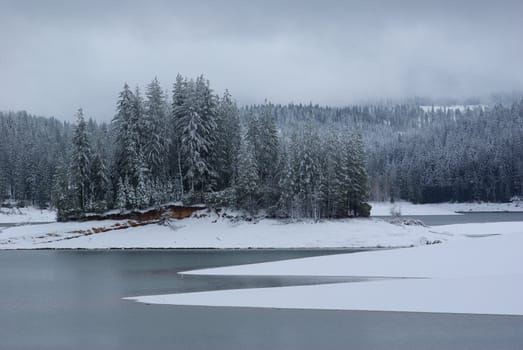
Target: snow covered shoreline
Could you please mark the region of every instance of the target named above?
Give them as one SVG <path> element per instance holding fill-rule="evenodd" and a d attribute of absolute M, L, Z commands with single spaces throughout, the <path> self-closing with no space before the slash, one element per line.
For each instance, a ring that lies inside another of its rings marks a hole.
<path fill-rule="evenodd" d="M 487 212 L 491 213 L 500 212 L 523 212 L 523 203 L 518 202 L 500 203 L 491 203 L 487 202 L 479 203 L 445 203 L 423 204 L 415 204 L 403 201 L 398 201 L 394 203 L 386 202 L 370 202 L 372 207 L 371 212 L 371 216 L 392 216 L 394 213 L 403 216 L 451 215 L 461 215 L 461 213 L 483 213 Z"/>
<path fill-rule="evenodd" d="M 523 315 L 523 255 L 520 250 L 523 245 L 523 224 L 519 222 L 505 223 L 442 225 L 443 231 L 452 236 L 460 236 L 464 233 L 476 232 L 477 238 L 454 239 L 440 244 L 401 249 L 333 255 L 273 262 L 189 271 L 182 274 L 211 275 L 280 276 L 335 276 L 372 277 L 372 281 L 304 286 L 244 289 L 128 297 L 124 299 L 151 304 L 193 305 L 206 306 L 309 309 L 422 312 L 449 313 Z"/>
<path fill-rule="evenodd" d="M 113 220 L 74 222 L 55 222 L 44 224 L 20 225 L 9 227 L 0 227 L 0 249 L 191 249 L 324 249 L 405 247 L 444 242 L 471 235 L 481 229 L 482 225 L 472 225 L 464 232 L 457 235 L 445 233 L 443 227 L 429 227 L 407 223 L 402 223 L 402 219 L 394 219 L 394 223 L 379 218 L 326 220 L 316 223 L 306 220 L 293 222 L 269 219 L 247 222 L 240 219 L 230 220 L 214 213 L 201 218 L 194 217 L 181 220 L 170 220 L 161 225 L 144 223 L 135 221 Z M 25 218 L 18 223 L 29 223 L 41 219 L 54 220 L 54 213 L 50 211 L 40 211 L 28 208 L 17 216 L 9 215 L 0 215 L 4 222 L 10 222 L 4 217 Z M 440 204 L 440 211 L 434 209 L 432 205 L 415 205 L 408 203 L 400 203 L 410 213 L 430 210 L 441 215 L 449 215 L 449 209 Z M 390 203 L 373 203 L 377 212 L 384 215 L 388 209 L 390 217 Z"/>
<path fill-rule="evenodd" d="M 28 223 L 51 222 L 56 222 L 56 212 L 52 210 L 44 209 L 38 209 L 33 207 L 21 208 L 8 208 L 0 207 L 0 224 L 23 224 Z"/>
<path fill-rule="evenodd" d="M 434 231 L 429 227 L 414 225 L 394 224 L 378 219 L 362 219 L 328 220 L 316 223 L 306 221 L 289 223 L 278 220 L 264 219 L 257 222 L 233 221 L 212 216 L 203 218 L 193 218 L 169 221 L 164 225 L 152 224 L 141 226 L 129 221 L 70 222 L 0 228 L 0 249 L 152 249 L 156 248 L 199 249 L 295 249 L 378 248 L 414 246 L 441 242 L 448 239 L 447 234 Z"/>

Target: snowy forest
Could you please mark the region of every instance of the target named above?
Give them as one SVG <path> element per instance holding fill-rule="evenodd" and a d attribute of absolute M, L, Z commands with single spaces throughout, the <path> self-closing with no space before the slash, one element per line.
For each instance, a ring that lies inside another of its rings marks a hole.
<path fill-rule="evenodd" d="M 269 103 L 239 108 L 228 90 L 218 97 L 202 75 L 192 80 L 178 75 L 171 93 L 164 91 L 156 78 L 142 91 L 125 84 L 116 101 L 116 113 L 110 124 L 94 122 L 79 108 L 73 124 L 50 118 L 32 116 L 24 112 L 0 112 L 0 200 L 57 208 L 61 218 L 91 212 L 101 212 L 112 209 L 129 210 L 148 208 L 175 201 L 191 204 L 203 203 L 209 206 L 237 208 L 253 213 L 261 211 L 272 217 L 310 218 L 368 216 L 370 212 L 369 200 L 407 200 L 417 203 L 452 201 L 506 201 L 523 193 L 523 100 L 509 104 L 483 105 L 459 108 L 421 107 L 418 103 L 369 105 L 345 107 L 323 107 L 316 105 L 276 105 Z"/>

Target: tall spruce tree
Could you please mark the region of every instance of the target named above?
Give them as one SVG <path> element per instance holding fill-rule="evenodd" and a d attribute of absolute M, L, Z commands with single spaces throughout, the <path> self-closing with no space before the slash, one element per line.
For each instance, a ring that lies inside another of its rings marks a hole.
<path fill-rule="evenodd" d="M 199 128 L 201 136 L 201 144 L 206 146 L 201 148 L 201 161 L 198 165 L 198 171 L 201 175 L 201 191 L 213 191 L 216 187 L 217 173 L 212 160 L 213 154 L 213 150 L 216 146 L 217 109 L 217 102 L 218 98 L 214 95 L 209 82 L 202 74 L 196 80 L 195 85 L 196 103 L 201 122 Z"/>
<path fill-rule="evenodd" d="M 99 144 L 92 157 L 90 170 L 91 186 L 91 197 L 94 202 L 94 209 L 98 211 L 102 211 L 107 209 L 110 203 L 108 202 L 111 200 L 110 196 L 109 185 L 110 183 L 108 175 L 108 171 L 105 160 L 101 152 L 101 147 Z"/>
<path fill-rule="evenodd" d="M 279 161 L 279 149 L 280 151 L 278 132 L 274 118 L 267 105 L 262 111 L 261 115 L 254 116 L 249 120 L 247 132 L 246 136 L 247 140 L 252 146 L 260 183 L 262 196 L 261 201 L 263 207 L 270 207 L 276 205 L 278 201 L 279 195 L 276 191 L 278 187 L 279 181 L 278 167 Z"/>
<path fill-rule="evenodd" d="M 73 145 L 72 162 L 72 173 L 79 209 L 83 211 L 87 209 L 90 198 L 90 176 L 91 148 L 86 129 L 86 123 L 84 118 L 82 109 L 79 109 L 76 116 L 77 122 L 72 141 Z"/>
<path fill-rule="evenodd" d="M 131 209 L 145 206 L 145 202 L 136 200 L 136 190 L 138 186 L 142 187 L 146 186 L 147 179 L 145 177 L 148 172 L 143 153 L 143 141 L 145 137 L 145 126 L 142 101 L 138 88 L 134 95 L 126 83 L 122 92 L 120 93 L 117 105 L 117 113 L 113 120 L 113 126 L 116 136 L 115 166 L 116 170 L 115 179 L 123 179 L 117 182 L 117 186 L 125 186 L 125 189 L 116 188 L 117 200 L 121 205 L 122 200 L 121 195 L 126 194 L 128 196 L 125 207 Z"/>
<path fill-rule="evenodd" d="M 365 203 L 368 193 L 367 176 L 364 163 L 363 146 L 360 137 L 354 134 L 346 133 L 340 137 L 339 145 L 340 147 L 340 156 L 338 165 L 336 171 L 336 191 L 339 197 L 338 203 L 340 216 L 369 216 L 370 210 Z"/>
<path fill-rule="evenodd" d="M 150 170 L 151 176 L 153 180 L 167 181 L 167 167 L 166 165 L 170 140 L 167 124 L 167 104 L 164 93 L 157 78 L 155 78 L 147 87 L 146 91 L 145 110 L 145 135 L 143 144 L 145 157 L 147 166 Z"/>
<path fill-rule="evenodd" d="M 259 192 L 259 186 L 260 182 L 252 145 L 248 142 L 244 141 L 241 144 L 238 162 L 238 177 L 235 184 L 235 189 L 237 201 L 239 208 L 246 209 L 253 215 L 259 208 L 258 204 Z"/>
<path fill-rule="evenodd" d="M 239 115 L 239 111 L 228 90 L 226 90 L 218 105 L 217 112 L 217 118 L 215 134 L 216 143 L 212 150 L 212 156 L 213 166 L 216 170 L 217 184 L 217 189 L 220 190 L 232 186 L 238 172 L 237 166 L 241 140 L 241 131 Z"/>
<path fill-rule="evenodd" d="M 172 109 L 173 140 L 172 144 L 173 146 L 174 166 L 174 170 L 180 190 L 180 196 L 183 198 L 185 194 L 184 178 L 184 161 L 182 153 L 182 135 L 184 132 L 185 116 L 189 113 L 187 99 L 188 101 L 188 92 L 187 79 L 184 79 L 179 73 L 176 77 L 176 81 L 173 88 Z"/>
<path fill-rule="evenodd" d="M 196 80 L 182 81 L 178 77 L 173 96 L 173 114 L 179 147 L 179 156 L 180 168 L 183 175 L 184 187 L 189 189 L 193 194 L 198 190 L 200 194 L 213 188 L 215 174 L 210 157 L 211 150 L 215 143 L 216 115 L 216 101 L 208 82 L 201 76 Z"/>
<path fill-rule="evenodd" d="M 133 122 L 133 104 L 134 96 L 128 85 L 124 84 L 124 89 L 120 92 L 119 99 L 117 103 L 117 113 L 113 119 L 112 123 L 115 135 L 115 149 L 116 153 L 114 158 L 117 172 L 116 178 L 128 179 L 134 177 L 134 162 L 138 154 L 136 141 L 137 139 L 136 130 L 136 126 Z"/>
<path fill-rule="evenodd" d="M 340 150 L 342 149 L 339 139 L 338 133 L 329 131 L 324 139 L 321 152 L 323 153 L 323 161 L 321 167 L 323 171 L 323 175 L 321 181 L 321 191 L 323 203 L 323 215 L 327 217 L 336 217 L 340 216 L 339 202 L 338 197 L 338 183 L 337 176 L 338 166 L 341 162 Z"/>
<path fill-rule="evenodd" d="M 66 160 L 65 161 L 65 155 L 58 159 L 54 173 L 53 178 L 51 197 L 51 203 L 53 207 L 57 209 L 57 220 L 61 221 L 66 218 L 71 211 L 75 211 L 76 201 L 76 196 L 72 190 L 73 186 L 71 184 L 71 168 Z"/>

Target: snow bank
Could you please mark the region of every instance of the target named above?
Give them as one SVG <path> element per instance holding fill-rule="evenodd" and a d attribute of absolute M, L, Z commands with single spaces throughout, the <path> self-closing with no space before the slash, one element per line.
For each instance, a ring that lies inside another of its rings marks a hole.
<path fill-rule="evenodd" d="M 191 271 L 185 274 L 224 275 L 276 275 L 341 276 L 430 277 L 451 277 L 494 275 L 500 272 L 507 274 L 523 273 L 523 222 L 503 222 L 484 224 L 462 224 L 441 226 L 436 228 L 453 238 L 444 244 L 427 245 L 411 248 L 325 256 L 276 262 Z M 460 235 L 473 231 L 479 234 L 498 234 L 504 232 L 511 232 L 511 234 L 493 236 L 482 238 L 469 238 Z"/>
<path fill-rule="evenodd" d="M 251 307 L 297 309 L 355 310 L 384 311 L 431 312 L 485 314 L 523 315 L 523 304 L 521 297 L 523 290 L 523 281 L 520 276 L 503 276 L 470 278 L 424 279 L 396 280 L 290 287 L 249 289 L 134 297 L 123 298 L 149 304 L 163 304 L 240 307 Z"/>
<path fill-rule="evenodd" d="M 352 247 L 393 247 L 417 245 L 446 240 L 449 236 L 421 226 L 396 225 L 377 219 L 363 219 L 329 220 L 320 223 L 304 222 L 285 223 L 281 221 L 265 219 L 255 223 L 235 222 L 214 216 L 203 218 L 193 218 L 181 220 L 172 220 L 166 226 L 154 224 L 118 230 L 110 227 L 125 223 L 109 221 L 71 223 L 58 223 L 7 228 L 0 232 L 0 249 L 65 248 L 236 248 L 329 248 Z M 93 227 L 102 232 L 85 235 L 71 232 L 81 230 L 90 231 Z"/>
<path fill-rule="evenodd" d="M 523 315 L 523 254 L 521 250 L 523 243 L 523 225 L 519 223 L 493 223 L 488 225 L 482 224 L 481 234 L 510 233 L 482 238 L 467 238 L 461 234 L 479 230 L 477 224 L 450 225 L 443 227 L 447 234 L 462 237 L 442 244 L 402 249 L 344 254 L 203 270 L 187 272 L 193 274 L 239 275 L 306 275 L 329 276 L 356 276 L 400 278 L 377 281 L 308 286 L 268 288 L 132 297 L 128 299 L 146 303 L 188 305 L 259 307 L 284 308 L 395 311 L 438 312 Z"/>
<path fill-rule="evenodd" d="M 399 201 L 394 203 L 386 202 L 372 202 L 370 203 L 372 207 L 371 212 L 371 216 L 391 216 L 395 211 L 403 216 L 430 215 L 461 215 L 456 212 L 523 212 L 523 203 L 516 202 L 506 203 L 446 203 L 424 204 L 415 204 L 404 201 Z"/>
<path fill-rule="evenodd" d="M 39 209 L 32 207 L 25 208 L 0 208 L 0 223 L 16 224 L 19 223 L 46 222 L 52 222 L 56 221 L 56 212 L 51 210 Z"/>

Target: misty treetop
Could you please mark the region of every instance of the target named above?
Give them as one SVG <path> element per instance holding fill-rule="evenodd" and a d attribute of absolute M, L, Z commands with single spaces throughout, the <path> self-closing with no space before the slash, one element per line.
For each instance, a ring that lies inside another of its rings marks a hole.
<path fill-rule="evenodd" d="M 268 103 L 238 108 L 228 90 L 218 97 L 202 75 L 192 80 L 178 75 L 170 92 L 164 91 L 156 78 L 142 90 L 124 85 L 117 98 L 115 116 L 109 125 L 84 118 L 84 110 L 78 110 L 74 125 L 49 118 L 33 117 L 24 112 L 0 113 L 0 200 L 11 200 L 58 208 L 61 216 L 113 209 L 137 209 L 180 200 L 187 204 L 203 202 L 216 207 L 227 206 L 254 212 L 261 210 L 272 216 L 317 218 L 368 215 L 367 199 L 381 200 L 400 199 L 422 202 L 485 200 L 506 201 L 512 196 L 523 195 L 523 100 L 506 107 L 501 105 L 462 109 L 422 108 L 417 104 L 355 106 L 338 108 L 313 105 L 276 105 Z"/>

